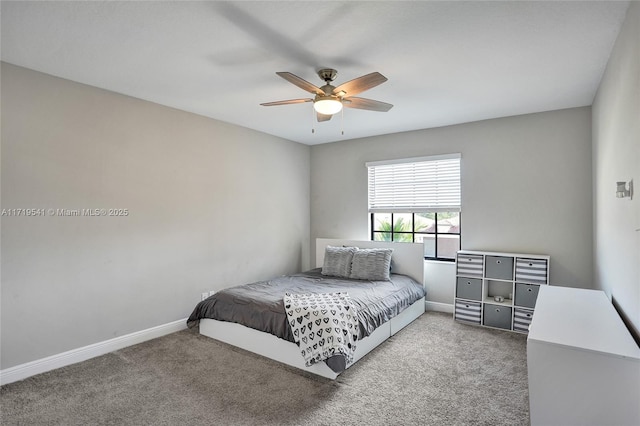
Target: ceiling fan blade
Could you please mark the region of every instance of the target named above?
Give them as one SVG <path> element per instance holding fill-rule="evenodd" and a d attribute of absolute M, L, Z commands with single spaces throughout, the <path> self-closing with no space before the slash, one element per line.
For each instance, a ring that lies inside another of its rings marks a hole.
<path fill-rule="evenodd" d="M 289 72 L 276 72 L 276 74 L 293 84 L 299 87 L 308 92 L 315 94 L 325 95 L 324 91 L 318 87 L 307 81 Z"/>
<path fill-rule="evenodd" d="M 261 103 L 260 105 L 265 106 L 273 106 L 282 105 L 295 104 L 308 102 L 312 102 L 314 100 L 310 98 L 302 98 L 300 99 L 285 100 L 279 101 L 269 102 L 265 103 Z"/>
<path fill-rule="evenodd" d="M 344 92 L 343 96 L 352 96 L 374 87 L 387 81 L 387 78 L 377 72 L 371 73 L 349 81 L 338 86 L 333 90 L 332 94 L 339 95 L 340 97 L 340 92 Z"/>
<path fill-rule="evenodd" d="M 343 98 L 343 106 L 351 108 L 369 110 L 373 111 L 386 112 L 390 110 L 394 106 L 391 104 L 379 101 L 369 99 L 356 97 Z"/>
<path fill-rule="evenodd" d="M 326 114 L 317 113 L 317 121 L 320 122 L 328 121 L 331 119 L 332 115 L 324 115 Z"/>

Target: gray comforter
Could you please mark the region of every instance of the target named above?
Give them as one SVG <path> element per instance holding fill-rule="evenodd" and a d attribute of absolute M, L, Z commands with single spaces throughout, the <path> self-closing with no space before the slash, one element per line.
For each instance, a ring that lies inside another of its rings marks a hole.
<path fill-rule="evenodd" d="M 359 339 L 368 336 L 379 326 L 400 313 L 417 300 L 425 296 L 425 291 L 422 285 L 406 275 L 391 274 L 391 281 L 369 281 L 323 276 L 320 268 L 297 274 L 230 288 L 220 291 L 197 305 L 186 323 L 190 328 L 198 325 L 200 319 L 207 318 L 238 323 L 276 336 L 294 343 L 294 339 L 284 308 L 283 299 L 285 292 L 294 293 L 320 293 L 347 292 L 358 309 L 359 331 Z M 345 368 L 335 367 L 328 362 L 330 367 L 341 371 Z"/>

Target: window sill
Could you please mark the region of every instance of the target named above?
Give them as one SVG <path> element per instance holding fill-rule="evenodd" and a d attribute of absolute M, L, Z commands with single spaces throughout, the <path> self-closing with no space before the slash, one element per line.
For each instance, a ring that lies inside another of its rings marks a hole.
<path fill-rule="evenodd" d="M 431 259 L 425 258 L 424 261 L 426 263 L 446 264 L 454 265 L 455 264 L 455 260 L 453 259 L 449 260 Z"/>

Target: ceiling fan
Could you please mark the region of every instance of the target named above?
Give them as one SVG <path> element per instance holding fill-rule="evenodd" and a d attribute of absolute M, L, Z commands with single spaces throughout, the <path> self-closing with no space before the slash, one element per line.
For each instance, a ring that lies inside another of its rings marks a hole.
<path fill-rule="evenodd" d="M 386 112 L 392 108 L 393 104 L 353 96 L 385 82 L 388 79 L 378 72 L 374 72 L 354 79 L 335 87 L 330 83 L 336 78 L 337 70 L 327 68 L 318 71 L 318 75 L 325 83 L 323 87 L 318 87 L 299 77 L 289 72 L 276 72 L 276 74 L 293 84 L 315 95 L 315 98 L 304 98 L 262 103 L 261 106 L 272 106 L 312 102 L 319 122 L 330 120 L 333 115 L 341 111 L 345 107 L 375 111 Z"/>

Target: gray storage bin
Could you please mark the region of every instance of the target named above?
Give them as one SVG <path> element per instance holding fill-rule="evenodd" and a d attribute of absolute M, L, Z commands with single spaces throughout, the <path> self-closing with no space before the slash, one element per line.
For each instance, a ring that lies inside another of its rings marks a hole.
<path fill-rule="evenodd" d="M 459 300 L 455 300 L 455 320 L 479 325 L 481 322 L 481 304 L 478 302 L 471 302 Z"/>
<path fill-rule="evenodd" d="M 489 278 L 507 280 L 513 280 L 513 265 L 514 261 L 513 257 L 493 256 L 486 256 L 485 277 Z"/>
<path fill-rule="evenodd" d="M 516 331 L 528 333 L 529 329 L 529 326 L 531 323 L 534 311 L 532 310 L 518 308 L 514 308 L 514 317 L 513 330 Z"/>
<path fill-rule="evenodd" d="M 516 258 L 516 281 L 541 284 L 547 284 L 548 266 L 546 259 Z"/>
<path fill-rule="evenodd" d="M 460 275 L 470 277 L 483 277 L 483 255 L 466 254 L 458 253 L 457 256 L 457 275 Z"/>
<path fill-rule="evenodd" d="M 482 298 L 482 280 L 477 278 L 472 278 L 458 277 L 456 287 L 456 297 L 458 298 L 476 300 L 480 301 Z"/>
<path fill-rule="evenodd" d="M 491 327 L 500 328 L 504 329 L 511 330 L 511 318 L 512 308 L 506 306 L 490 304 L 484 304 L 484 316 L 483 325 Z"/>
<path fill-rule="evenodd" d="M 514 301 L 516 306 L 528 307 L 529 308 L 534 308 L 535 306 L 539 290 L 539 285 L 534 284 L 530 284 L 516 283 L 515 288 L 515 297 Z"/>

